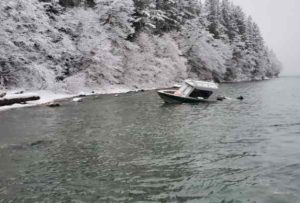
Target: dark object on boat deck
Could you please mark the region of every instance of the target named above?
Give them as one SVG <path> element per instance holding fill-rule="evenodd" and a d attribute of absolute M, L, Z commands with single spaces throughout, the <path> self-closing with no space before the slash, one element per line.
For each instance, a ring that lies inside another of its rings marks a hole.
<path fill-rule="evenodd" d="M 244 97 L 242 96 L 237 97 L 238 100 L 244 100 Z"/>
<path fill-rule="evenodd" d="M 218 102 L 219 101 L 222 101 L 226 99 L 226 97 L 222 96 L 221 96 L 217 97 Z"/>
<path fill-rule="evenodd" d="M 192 103 L 211 102 L 216 102 L 217 98 L 216 93 L 219 89 L 217 84 L 212 82 L 198 81 L 190 80 L 186 80 L 182 86 L 177 90 L 161 90 L 157 92 L 159 96 L 163 99 L 165 103 L 179 104 L 182 103 Z"/>
<path fill-rule="evenodd" d="M 4 98 L 0 98 L 0 106 L 12 105 L 15 104 L 20 103 L 18 104 L 22 103 L 21 104 L 28 102 L 26 101 L 33 101 L 38 100 L 41 98 L 38 96 L 18 96 L 20 97 L 15 96 L 17 97 Z"/>
<path fill-rule="evenodd" d="M 47 106 L 53 108 L 62 106 L 58 103 L 50 103 L 52 104 L 48 104 Z"/>

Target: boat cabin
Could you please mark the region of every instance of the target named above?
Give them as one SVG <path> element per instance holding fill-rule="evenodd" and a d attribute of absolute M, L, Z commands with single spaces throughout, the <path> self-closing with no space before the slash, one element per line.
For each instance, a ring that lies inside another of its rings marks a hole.
<path fill-rule="evenodd" d="M 183 85 L 178 91 L 179 94 L 184 97 L 188 97 L 200 99 L 208 99 L 213 95 L 216 90 L 218 90 L 218 86 L 216 83 L 210 82 L 200 81 L 186 80 Z"/>
<path fill-rule="evenodd" d="M 166 102 L 164 103 L 189 103 L 210 102 L 216 102 L 218 99 L 217 95 L 218 93 L 219 88 L 217 84 L 212 82 L 186 80 L 182 86 L 177 90 L 172 89 L 164 90 L 160 90 L 157 92 L 160 97 Z"/>

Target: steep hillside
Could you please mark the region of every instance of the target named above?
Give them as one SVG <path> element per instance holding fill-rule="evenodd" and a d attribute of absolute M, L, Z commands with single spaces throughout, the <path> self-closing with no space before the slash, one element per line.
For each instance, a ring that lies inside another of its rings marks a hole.
<path fill-rule="evenodd" d="M 45 89 L 56 91 L 78 92 L 87 89 L 109 89 L 113 87 L 140 88 L 160 87 L 169 85 L 189 77 L 203 79 L 219 81 L 234 81 L 257 80 L 277 76 L 280 71 L 280 64 L 273 53 L 266 48 L 257 26 L 251 19 L 246 17 L 242 10 L 227 1 L 207 0 L 204 5 L 196 0 L 171 0 L 167 1 L 139 0 L 47 0 L 2 0 L 0 4 L 0 84 L 1 88 L 14 88 L 19 87 L 31 89 Z"/>

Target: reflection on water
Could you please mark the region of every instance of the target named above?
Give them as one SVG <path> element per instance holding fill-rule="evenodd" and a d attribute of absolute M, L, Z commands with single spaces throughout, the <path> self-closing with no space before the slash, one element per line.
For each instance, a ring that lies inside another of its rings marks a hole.
<path fill-rule="evenodd" d="M 20 109 L 0 113 L 0 202 L 128 202 L 143 201 L 166 202 L 277 202 L 300 202 L 300 147 L 300 90 L 300 78 L 282 78 L 276 80 L 254 83 L 226 84 L 222 85 L 226 95 L 234 96 L 245 95 L 246 101 L 227 101 L 213 104 L 185 105 L 164 105 L 155 92 L 122 95 L 118 97 L 110 96 L 101 96 L 87 99 L 82 103 L 67 103 L 57 109 L 50 109 L 43 107 Z"/>

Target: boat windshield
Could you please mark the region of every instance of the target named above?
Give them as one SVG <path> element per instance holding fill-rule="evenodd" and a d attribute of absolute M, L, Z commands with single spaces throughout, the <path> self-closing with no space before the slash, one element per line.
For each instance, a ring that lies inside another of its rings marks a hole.
<path fill-rule="evenodd" d="M 194 90 L 190 95 L 190 97 L 196 98 L 200 98 L 199 97 L 204 99 L 208 99 L 213 93 L 212 91 L 203 90 L 195 89 Z"/>
<path fill-rule="evenodd" d="M 193 91 L 193 87 L 192 87 L 188 85 L 185 85 L 181 87 L 179 91 L 181 92 L 183 96 L 187 96 Z"/>

